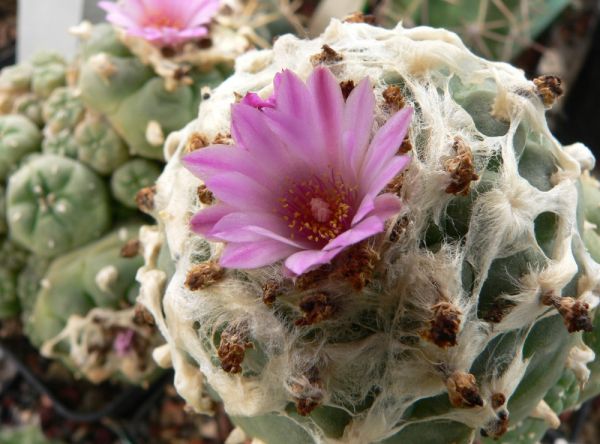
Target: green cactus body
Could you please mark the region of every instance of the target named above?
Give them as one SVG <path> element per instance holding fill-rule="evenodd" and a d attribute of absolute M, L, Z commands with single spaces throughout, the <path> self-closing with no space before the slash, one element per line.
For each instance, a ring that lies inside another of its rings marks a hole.
<path fill-rule="evenodd" d="M 129 156 L 127 148 L 125 144 L 116 132 L 106 120 L 92 116 L 88 116 L 77 128 L 75 132 L 75 142 L 77 146 L 77 156 L 79 160 L 100 174 L 107 175 L 111 173 L 117 168 L 128 160 Z"/>
<path fill-rule="evenodd" d="M 92 109 L 106 115 L 111 123 L 127 143 L 132 154 L 152 159 L 163 159 L 162 149 L 163 137 L 172 131 L 179 129 L 195 117 L 200 100 L 200 89 L 204 86 L 214 86 L 222 81 L 222 76 L 218 70 L 203 73 L 193 72 L 189 77 L 194 81 L 189 85 L 185 84 L 167 88 L 165 80 L 154 73 L 152 69 L 130 53 L 116 38 L 112 29 L 107 25 L 95 26 L 91 34 L 84 42 L 82 49 L 83 61 L 79 85 L 84 103 Z M 161 134 L 154 138 L 148 137 L 149 125 L 156 125 Z"/>
<path fill-rule="evenodd" d="M 483 56 L 496 59 L 509 60 L 515 56 L 545 30 L 557 16 L 562 11 L 570 4 L 570 0 L 501 0 L 493 2 L 474 0 L 469 0 L 458 2 L 448 2 L 433 0 L 386 0 L 379 6 L 378 14 L 383 21 L 394 24 L 400 21 L 437 27 L 443 26 L 459 34 L 470 48 Z"/>
<path fill-rule="evenodd" d="M 35 156 L 10 177 L 7 192 L 7 214 L 9 227 L 12 239 L 25 248 L 40 256 L 51 257 L 70 250 L 97 238 L 108 229 L 111 218 L 106 186 L 98 176 L 83 165 L 71 159 L 48 154 Z"/>
<path fill-rule="evenodd" d="M 13 112 L 25 116 L 39 127 L 43 126 L 44 120 L 42 108 L 43 104 L 42 100 L 32 93 L 28 93 L 23 95 L 22 95 L 15 99 L 13 107 Z"/>
<path fill-rule="evenodd" d="M 77 93 L 72 89 L 67 87 L 61 87 L 55 89 L 44 103 L 43 108 L 43 117 L 46 123 L 46 129 L 54 134 L 64 129 L 73 129 L 82 120 L 85 110 L 83 104 L 79 98 Z"/>
<path fill-rule="evenodd" d="M 42 142 L 42 152 L 45 154 L 50 154 L 77 159 L 79 147 L 76 140 L 73 130 L 69 129 L 64 129 L 56 133 L 46 133 Z"/>
<path fill-rule="evenodd" d="M 93 382 L 100 382 L 108 378 L 123 379 L 139 384 L 156 372 L 150 360 L 151 343 L 156 345 L 156 338 L 150 330 L 135 323 L 132 308 L 122 309 L 131 305 L 131 296 L 137 287 L 135 280 L 136 271 L 142 263 L 141 257 L 125 257 L 122 253 L 123 247 L 137 235 L 140 225 L 127 225 L 84 247 L 55 259 L 45 273 L 31 312 L 27 320 L 26 327 L 34 343 L 41 347 L 43 354 L 61 359 L 77 373 L 81 373 Z M 113 335 L 128 329 L 135 331 L 140 337 L 138 345 L 144 344 L 144 354 L 140 356 L 137 351 L 129 356 L 116 356 L 112 348 Z M 99 347 L 104 350 L 102 358 L 97 355 Z"/>
<path fill-rule="evenodd" d="M 40 131 L 35 124 L 25 117 L 20 115 L 7 115 L 5 116 L 0 116 L 0 180 L 6 180 L 11 171 L 18 165 L 19 161 L 27 155 L 38 150 L 42 140 L 42 136 Z"/>
<path fill-rule="evenodd" d="M 521 424 L 537 436 L 539 424 L 528 417 L 543 411 L 547 420 L 576 401 L 576 387 L 587 379 L 591 350 L 581 343 L 581 334 L 568 332 L 591 328 L 588 310 L 596 305 L 600 271 L 583 242 L 584 212 L 581 171 L 591 166 L 582 161 L 590 152 L 582 147 L 562 147 L 549 132 L 539 91 L 520 71 L 506 64 L 486 61 L 470 53 L 454 33 L 430 28 L 387 30 L 367 25 L 333 21 L 320 38 L 309 41 L 282 35 L 271 52 L 250 53 L 239 59 L 236 73 L 214 91 L 211 98 L 201 106 L 198 119 L 168 139 L 166 152 L 174 153 L 157 183 L 154 209 L 176 268 L 162 296 L 167 274 L 157 269 L 158 257 L 150 256 L 138 275 L 142 286 L 139 300 L 151 311 L 168 343 L 180 394 L 198 411 L 206 407 L 202 392 L 216 394 L 234 421 L 250 435 L 267 443 L 471 443 L 479 433 L 496 439 Z M 306 80 L 319 62 L 328 66 L 338 82 L 358 82 L 369 77 L 375 96 L 375 123 L 380 128 L 393 114 L 390 90 L 416 111 L 408 134 L 413 156 L 398 193 L 406 205 L 401 217 L 390 225 L 386 233 L 367 243 L 377 252 L 376 265 L 349 272 L 352 255 L 293 280 L 281 273 L 279 263 L 251 270 L 215 270 L 223 245 L 205 241 L 190 230 L 190 215 L 211 204 L 198 195 L 201 183 L 180 162 L 193 138 L 212 139 L 229 131 L 234 95 L 254 90 L 264 98 L 271 94 L 273 77 L 286 68 Z M 311 323 L 305 319 L 314 295 L 325 295 L 337 311 Z M 457 181 L 452 162 L 460 163 L 466 182 Z M 345 280 L 364 274 L 370 276 L 362 286 Z M 148 235 L 144 251 L 155 251 L 156 239 Z"/>
<path fill-rule="evenodd" d="M 139 190 L 146 187 L 152 186 L 160 174 L 161 168 L 158 163 L 144 159 L 136 158 L 138 159 L 132 159 L 116 169 L 111 177 L 110 184 L 113 196 L 122 204 L 129 208 L 138 208 L 135 199 Z"/>
<path fill-rule="evenodd" d="M 44 98 L 48 98 L 55 89 L 66 85 L 67 68 L 65 60 L 60 56 L 54 53 L 37 53 L 31 61 L 32 67 L 31 90 L 39 97 Z"/>

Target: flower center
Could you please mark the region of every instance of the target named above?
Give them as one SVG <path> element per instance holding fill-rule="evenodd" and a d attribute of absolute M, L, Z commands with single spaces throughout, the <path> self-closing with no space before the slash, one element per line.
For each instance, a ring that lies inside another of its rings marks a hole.
<path fill-rule="evenodd" d="M 356 189 L 346 185 L 341 177 L 332 172 L 330 177 L 324 177 L 313 176 L 303 181 L 288 181 L 286 193 L 279 199 L 280 206 L 277 212 L 281 215 L 286 222 L 290 230 L 290 238 L 309 241 L 320 248 L 349 228 L 352 217 L 354 203 L 356 195 Z"/>
<path fill-rule="evenodd" d="M 177 20 L 171 17 L 166 16 L 156 14 L 158 15 L 153 15 L 149 17 L 146 23 L 145 27 L 158 28 L 169 28 L 182 29 L 183 27 L 181 23 Z"/>

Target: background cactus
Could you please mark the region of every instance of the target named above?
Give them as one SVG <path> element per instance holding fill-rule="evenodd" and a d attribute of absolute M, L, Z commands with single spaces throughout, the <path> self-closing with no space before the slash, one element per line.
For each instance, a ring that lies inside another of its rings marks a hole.
<path fill-rule="evenodd" d="M 406 24 L 428 25 L 436 27 L 444 27 L 459 34 L 465 43 L 474 51 L 488 58 L 509 60 L 516 56 L 523 49 L 531 44 L 535 38 L 545 30 L 564 8 L 570 4 L 571 0 L 469 0 L 457 2 L 430 0 L 386 0 L 379 6 L 377 14 L 382 21 L 393 26 L 401 20 Z"/>
<path fill-rule="evenodd" d="M 596 331 L 582 337 L 580 330 L 592 330 L 589 310 L 597 306 L 599 266 L 585 246 L 586 208 L 597 208 L 598 199 L 583 191 L 582 171 L 594 167 L 589 150 L 580 145 L 562 147 L 549 131 L 543 114 L 556 98 L 547 85 L 551 78 L 527 81 L 521 71 L 501 63 L 488 62 L 471 54 L 454 33 L 428 28 L 386 30 L 363 24 L 333 22 L 319 39 L 304 42 L 291 36 L 279 37 L 272 52 L 247 54 L 239 59 L 236 72 L 201 105 L 199 118 L 183 131 L 170 135 L 165 152 L 174 154 L 157 183 L 154 210 L 176 269 L 171 279 L 158 268 L 160 235 L 142 234 L 146 263 L 137 276 L 142 286 L 139 300 L 151 311 L 168 344 L 154 354 L 162 364 L 173 363 L 177 391 L 197 410 L 207 409 L 206 390 L 217 393 L 237 426 L 266 443 L 346 442 L 351 443 L 449 442 L 468 443 L 479 433 L 498 439 L 508 432 L 536 436 L 547 426 L 528 418 L 541 415 L 551 425 L 559 411 L 575 402 L 578 387 L 587 382 Z M 214 141 L 229 133 L 235 95 L 256 90 L 265 100 L 271 92 L 274 75 L 286 67 L 305 79 L 317 64 L 329 66 L 343 89 L 368 77 L 375 90 L 377 127 L 382 125 L 400 107 L 411 105 L 416 113 L 403 149 L 412 148 L 412 163 L 392 187 L 402 198 L 406 208 L 382 237 L 368 242 L 363 257 L 360 248 L 327 266 L 292 280 L 282 274 L 278 265 L 251 270 L 222 270 L 217 264 L 223 246 L 204 240 L 190 231 L 188 215 L 211 203 L 201 182 L 182 167 L 181 155 L 197 147 L 195 140 Z"/>

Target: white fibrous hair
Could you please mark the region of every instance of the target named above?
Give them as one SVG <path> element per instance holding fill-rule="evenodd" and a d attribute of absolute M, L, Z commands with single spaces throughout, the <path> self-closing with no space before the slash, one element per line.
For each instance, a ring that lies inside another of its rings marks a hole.
<path fill-rule="evenodd" d="M 584 146 L 564 150 L 548 129 L 538 88 L 519 70 L 507 64 L 484 60 L 470 53 L 454 33 L 429 27 L 384 29 L 361 23 L 344 23 L 333 20 L 321 37 L 306 41 L 290 35 L 279 37 L 272 50 L 250 52 L 238 59 L 235 73 L 201 103 L 198 119 L 168 138 L 165 150 L 169 163 L 158 181 L 154 204 L 159 227 L 142 230 L 146 264 L 137 274 L 142 286 L 140 300 L 152 313 L 168 344 L 154 353 L 161 364 L 174 366 L 176 387 L 189 404 L 199 410 L 206 408 L 205 385 L 218 394 L 230 416 L 247 417 L 276 413 L 289 417 L 316 442 L 368 443 L 383 440 L 416 423 L 435 419 L 455 422 L 499 436 L 506 428 L 507 402 L 537 362 L 531 334 L 541 322 L 558 319 L 560 329 L 549 330 L 548 337 L 564 348 L 554 372 L 556 381 L 578 334 L 569 335 L 550 299 L 570 296 L 572 301 L 594 307 L 600 272 L 584 248 L 578 229 L 578 181 L 583 167 L 590 164 Z M 400 194 L 405 206 L 384 235 L 365 243 L 378 258 L 366 283 L 357 290 L 331 277 L 304 285 L 282 276 L 281 263 L 255 270 L 228 270 L 211 285 L 193 291 L 184 283 L 194 265 L 217 262 L 223 245 L 206 241 L 189 230 L 190 217 L 204 206 L 196 194 L 201 181 L 184 168 L 180 160 L 192 138 L 210 141 L 230 134 L 230 105 L 249 90 L 268 97 L 275 74 L 287 68 L 306 80 L 318 61 L 326 64 L 339 81 L 370 79 L 377 101 L 374 132 L 390 116 L 384 93 L 393 84 L 400 89 L 404 103 L 416 109 L 409 133 L 412 161 L 402 177 Z M 333 437 L 314 422 L 289 412 L 294 403 L 329 406 L 349 417 L 340 435 Z M 325 291 L 337 310 L 334 316 L 311 325 L 295 325 L 302 314 L 300 300 Z M 240 372 L 225 371 L 218 351 L 225 335 L 236 336 L 243 358 Z M 459 190 L 449 169 L 454 159 L 461 165 L 472 163 L 471 175 Z M 432 399 L 441 399 L 439 413 L 411 417 L 414 405 Z M 157 263 L 160 251 L 169 253 L 176 269 L 169 281 Z M 265 286 L 279 289 L 273 304 L 262 302 Z M 335 60 L 317 59 L 325 44 L 338 55 Z M 533 392 L 533 406 L 545 393 Z M 461 163 L 460 148 L 467 161 Z M 521 419 L 530 411 L 519 411 Z"/>

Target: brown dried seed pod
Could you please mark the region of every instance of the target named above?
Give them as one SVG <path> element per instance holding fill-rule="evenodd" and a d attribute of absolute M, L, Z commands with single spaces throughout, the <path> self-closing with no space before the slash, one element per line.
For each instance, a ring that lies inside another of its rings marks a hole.
<path fill-rule="evenodd" d="M 236 326 L 230 326 L 225 329 L 221 335 L 221 340 L 217 352 L 218 357 L 221 362 L 221 366 L 223 370 L 229 373 L 240 373 L 242 369 L 241 365 L 245 356 L 245 350 L 253 347 L 252 343 L 248 341 L 247 334 L 244 327 Z"/>
<path fill-rule="evenodd" d="M 147 325 L 152 327 L 155 326 L 155 321 L 153 315 L 144 306 L 139 303 L 138 302 L 135 306 L 134 316 L 133 320 L 135 324 L 140 325 Z"/>
<path fill-rule="evenodd" d="M 446 381 L 446 386 L 451 404 L 455 407 L 471 408 L 477 406 L 483 406 L 483 400 L 480 395 L 475 376 L 469 373 L 456 371 L 449 376 Z"/>
<path fill-rule="evenodd" d="M 376 16 L 369 14 L 365 14 L 359 11 L 352 13 L 344 18 L 342 22 L 351 23 L 366 23 L 372 25 L 376 25 Z"/>
<path fill-rule="evenodd" d="M 492 406 L 495 410 L 501 407 L 505 404 L 506 400 L 505 394 L 497 392 L 499 393 L 496 393 L 492 394 L 491 400 Z"/>
<path fill-rule="evenodd" d="M 147 214 L 151 214 L 154 209 L 154 198 L 156 194 L 156 186 L 152 186 L 143 188 L 137 192 L 135 200 L 138 207 L 141 211 Z"/>
<path fill-rule="evenodd" d="M 455 154 L 446 159 L 444 163 L 444 169 L 450 174 L 450 184 L 445 188 L 446 193 L 457 195 L 468 195 L 470 191 L 470 186 L 471 182 L 479 179 L 479 175 L 475 171 L 472 151 L 462 138 L 456 136 L 453 143 L 452 148 Z"/>
<path fill-rule="evenodd" d="M 460 326 L 462 313 L 456 306 L 449 302 L 443 301 L 432 306 L 431 309 L 433 315 L 429 323 L 429 328 L 420 335 L 425 339 L 444 349 L 450 347 L 457 345 L 457 336 L 460 330 Z"/>
<path fill-rule="evenodd" d="M 322 51 L 319 53 L 311 56 L 310 60 L 312 65 L 315 66 L 322 64 L 329 64 L 337 62 L 343 60 L 343 56 L 337 52 L 332 48 L 326 44 L 322 46 Z"/>
<path fill-rule="evenodd" d="M 342 92 L 344 99 L 347 99 L 355 87 L 355 84 L 353 80 L 348 80 L 340 82 L 340 88 Z"/>
<path fill-rule="evenodd" d="M 189 153 L 207 146 L 208 142 L 206 138 L 198 132 L 193 132 L 189 137 L 186 144 L 184 151 L 187 153 Z"/>
<path fill-rule="evenodd" d="M 342 253 L 335 261 L 332 276 L 333 279 L 349 282 L 355 291 L 361 291 L 368 283 L 371 279 L 375 267 L 380 258 L 378 253 L 366 243 L 361 243 L 352 246 Z"/>
<path fill-rule="evenodd" d="M 218 133 L 214 139 L 213 144 L 229 145 L 233 145 L 233 140 L 231 134 L 228 134 Z"/>
<path fill-rule="evenodd" d="M 275 301 L 278 295 L 280 290 L 279 285 L 275 280 L 268 280 L 263 286 L 263 295 L 262 300 L 265 305 L 271 307 Z"/>
<path fill-rule="evenodd" d="M 297 412 L 302 416 L 307 416 L 317 407 L 321 405 L 323 401 L 323 384 L 319 374 L 318 368 L 312 367 L 309 371 L 295 382 L 291 384 L 291 389 L 294 394 Z"/>
<path fill-rule="evenodd" d="M 213 203 L 215 199 L 213 193 L 203 184 L 204 185 L 200 185 L 197 189 L 197 195 L 200 202 L 206 205 L 209 205 Z"/>
<path fill-rule="evenodd" d="M 405 106 L 405 101 L 400 88 L 395 85 L 390 85 L 383 91 L 382 95 L 386 104 L 391 111 L 395 112 L 399 110 Z"/>
<path fill-rule="evenodd" d="M 225 274 L 225 270 L 215 261 L 208 261 L 192 266 L 186 277 L 185 286 L 190 290 L 194 291 L 206 288 L 221 280 Z"/>
<path fill-rule="evenodd" d="M 541 301 L 544 305 L 555 307 L 563 318 L 564 323 L 569 333 L 580 331 L 584 331 L 589 332 L 593 330 L 593 325 L 589 313 L 589 305 L 582 301 L 569 297 L 561 297 L 550 291 L 542 294 Z"/>
<path fill-rule="evenodd" d="M 562 82 L 560 78 L 556 76 L 545 75 L 533 79 L 533 82 L 536 87 L 538 95 L 546 108 L 551 108 L 556 101 L 563 93 Z"/>
<path fill-rule="evenodd" d="M 131 258 L 136 256 L 139 254 L 140 246 L 140 241 L 137 239 L 131 239 L 124 245 L 123 246 L 120 251 L 120 256 L 126 258 Z"/>
<path fill-rule="evenodd" d="M 315 324 L 331 318 L 338 310 L 337 305 L 333 302 L 328 294 L 324 292 L 320 292 L 304 297 L 300 302 L 299 307 L 303 313 L 303 317 L 295 321 L 296 326 L 303 326 Z"/>

